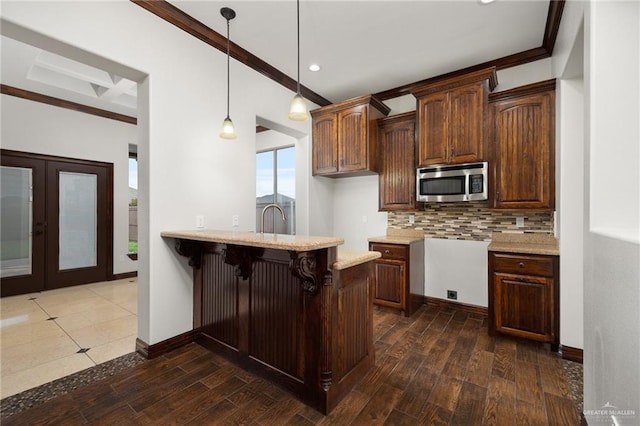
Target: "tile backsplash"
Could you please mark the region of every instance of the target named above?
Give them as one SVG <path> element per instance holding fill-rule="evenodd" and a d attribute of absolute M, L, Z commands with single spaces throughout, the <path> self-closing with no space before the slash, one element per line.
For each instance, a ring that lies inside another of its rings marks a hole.
<path fill-rule="evenodd" d="M 492 233 L 515 232 L 553 234 L 554 225 L 553 220 L 553 213 L 497 211 L 488 209 L 485 202 L 468 202 L 464 203 L 436 203 L 425 205 L 424 210 L 413 212 L 388 212 L 388 227 L 396 229 L 422 229 L 426 237 L 448 239 L 490 241 Z M 518 216 L 524 216 L 524 227 L 518 228 L 515 221 Z M 409 214 L 415 214 L 415 223 L 409 224 Z"/>

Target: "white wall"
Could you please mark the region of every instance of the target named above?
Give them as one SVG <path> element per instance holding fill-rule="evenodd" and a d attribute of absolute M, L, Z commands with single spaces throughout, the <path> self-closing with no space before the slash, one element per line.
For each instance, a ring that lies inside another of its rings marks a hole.
<path fill-rule="evenodd" d="M 336 178 L 333 187 L 333 235 L 341 237 L 345 240 L 344 247 L 349 249 L 368 250 L 368 237 L 385 235 L 387 226 L 387 212 L 378 212 L 378 175 L 367 176 Z"/>
<path fill-rule="evenodd" d="M 310 122 L 294 123 L 287 120 L 288 107 L 293 93 L 249 68 L 231 60 L 231 115 L 239 135 L 236 141 L 221 140 L 218 135 L 226 110 L 226 58 L 224 54 L 130 2 L 7 2 L 2 5 L 2 34 L 48 48 L 52 51 L 95 66 L 116 68 L 118 74 L 139 82 L 139 109 L 138 113 L 140 222 L 147 226 L 140 230 L 139 257 L 139 338 L 151 345 L 190 330 L 192 326 L 192 272 L 185 259 L 176 255 L 172 241 L 162 239 L 159 234 L 164 230 L 195 228 L 195 215 L 204 215 L 206 228 L 231 229 L 231 216 L 238 214 L 251 222 L 255 221 L 255 134 L 256 116 L 296 129 L 302 134 L 310 134 Z M 325 186 L 310 184 L 309 199 L 315 199 L 314 189 L 318 189 L 317 205 L 309 204 L 309 224 L 316 223 L 331 215 Z M 305 164 L 310 165 L 309 150 L 304 146 L 307 156 Z M 308 139 L 302 138 L 301 143 L 308 144 Z"/>
<path fill-rule="evenodd" d="M 488 306 L 488 259 L 487 250 L 488 242 L 480 241 L 455 240 L 429 238 L 425 240 L 425 295 L 441 299 L 447 299 L 447 290 L 457 290 L 457 302 L 484 307 Z"/>
<path fill-rule="evenodd" d="M 117 274 L 135 271 L 137 267 L 136 262 L 130 260 L 126 255 L 128 251 L 128 228 L 129 224 L 128 209 L 129 198 L 128 189 L 128 170 L 129 144 L 136 144 L 136 126 L 122 122 L 31 101 L 7 95 L 1 95 L 1 140 L 2 148 L 12 150 L 80 159 L 113 163 L 114 167 L 114 224 L 113 247 L 113 273 Z"/>
<path fill-rule="evenodd" d="M 585 248 L 584 267 L 584 408 L 589 422 L 589 410 L 600 410 L 607 402 L 621 410 L 632 410 L 635 414 L 614 413 L 615 419 L 607 419 L 616 424 L 637 424 L 640 418 L 640 216 L 638 208 L 640 201 L 639 143 L 640 134 L 640 2 L 592 2 L 585 7 L 584 24 L 585 50 L 585 88 L 586 126 L 585 167 L 587 183 L 584 236 Z"/>

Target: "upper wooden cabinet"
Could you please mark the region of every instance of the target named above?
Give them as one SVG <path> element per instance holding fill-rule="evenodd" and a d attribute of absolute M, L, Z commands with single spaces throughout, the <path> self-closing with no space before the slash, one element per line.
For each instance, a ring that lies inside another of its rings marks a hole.
<path fill-rule="evenodd" d="M 457 164 L 484 160 L 485 130 L 485 122 L 488 94 L 497 84 L 495 67 L 482 70 L 419 87 L 411 91 L 417 99 L 416 109 L 417 113 L 417 167 L 439 164 Z"/>
<path fill-rule="evenodd" d="M 493 208 L 535 211 L 553 211 L 555 204 L 555 80 L 549 80 L 490 95 L 490 166 L 492 170 L 490 197 L 490 204 Z"/>
<path fill-rule="evenodd" d="M 377 127 L 376 120 L 387 115 L 390 109 L 374 96 L 369 95 L 326 106 L 312 111 L 312 171 L 313 175 L 338 176 L 378 173 L 377 152 Z"/>
<path fill-rule="evenodd" d="M 379 183 L 379 211 L 390 211 L 414 210 L 416 203 L 415 126 L 415 111 L 378 119 L 378 135 L 379 143 L 378 150 L 380 158 Z"/>

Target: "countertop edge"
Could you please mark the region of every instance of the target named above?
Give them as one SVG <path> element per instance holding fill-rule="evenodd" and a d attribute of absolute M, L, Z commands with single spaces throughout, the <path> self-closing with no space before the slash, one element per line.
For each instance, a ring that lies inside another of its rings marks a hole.
<path fill-rule="evenodd" d="M 228 231 L 217 231 L 207 230 L 205 231 L 163 231 L 159 234 L 164 238 L 171 238 L 207 242 L 238 245 L 245 246 L 274 249 L 296 251 L 312 251 L 327 248 L 336 247 L 344 243 L 344 239 L 335 237 L 297 236 L 293 236 L 282 234 L 265 234 L 263 235 L 287 238 L 307 238 L 311 240 L 315 239 L 319 240 L 310 242 L 302 241 L 270 240 L 260 239 L 254 239 L 262 235 L 258 233 L 248 232 L 240 232 L 236 237 Z"/>
<path fill-rule="evenodd" d="M 514 244 L 496 243 L 490 243 L 487 248 L 488 252 L 501 252 L 512 253 L 531 254 L 555 256 L 559 256 L 559 248 L 551 245 L 547 246 L 532 244 L 512 243 Z"/>
<path fill-rule="evenodd" d="M 380 236 L 376 237 L 372 237 L 368 238 L 368 242 L 376 243 L 391 244 L 409 245 L 415 242 L 424 241 L 424 237 L 413 237 L 391 236 Z"/>
<path fill-rule="evenodd" d="M 376 259 L 381 257 L 381 253 L 373 251 L 365 251 L 342 249 L 338 249 L 337 260 L 332 264 L 332 269 L 337 271 L 347 269 Z"/>

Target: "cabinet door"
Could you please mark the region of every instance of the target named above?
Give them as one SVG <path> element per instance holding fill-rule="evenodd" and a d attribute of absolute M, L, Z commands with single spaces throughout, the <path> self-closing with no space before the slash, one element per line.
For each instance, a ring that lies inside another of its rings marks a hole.
<path fill-rule="evenodd" d="M 379 177 L 379 211 L 414 210 L 416 201 L 415 132 L 415 117 L 398 123 L 383 124 L 379 129 L 380 172 Z"/>
<path fill-rule="evenodd" d="M 449 112 L 448 93 L 438 92 L 421 97 L 417 100 L 418 138 L 418 157 L 417 161 L 419 167 L 437 164 L 443 164 L 448 162 L 449 119 Z"/>
<path fill-rule="evenodd" d="M 554 113 L 554 92 L 550 91 L 496 102 L 492 105 L 493 139 L 494 147 L 495 186 L 493 207 L 497 208 L 514 209 L 553 210 L 555 197 Z"/>
<path fill-rule="evenodd" d="M 482 81 L 455 89 L 449 92 L 450 113 L 449 122 L 449 153 L 448 157 L 449 163 L 464 163 L 477 161 L 483 158 L 485 103 L 486 103 L 484 86 Z"/>
<path fill-rule="evenodd" d="M 494 310 L 496 330 L 505 334 L 547 342 L 554 342 L 554 336 L 552 320 L 554 310 L 553 279 L 541 277 L 500 273 L 494 273 Z"/>
<path fill-rule="evenodd" d="M 362 105 L 345 109 L 339 112 L 337 116 L 338 124 L 338 156 L 339 162 L 338 169 L 342 172 L 346 172 L 363 170 L 367 170 L 368 166 L 368 139 L 367 128 L 368 124 L 367 109 L 366 105 Z"/>
<path fill-rule="evenodd" d="M 400 309 L 404 309 L 405 291 L 406 284 L 405 279 L 405 262 L 401 261 L 387 260 L 379 260 L 375 262 L 375 270 L 376 278 L 374 296 L 374 303 Z"/>
<path fill-rule="evenodd" d="M 332 113 L 327 113 L 313 118 L 312 131 L 313 138 L 312 142 L 313 146 L 313 157 L 312 171 L 313 175 L 332 174 L 338 172 L 338 131 L 336 114 Z"/>

